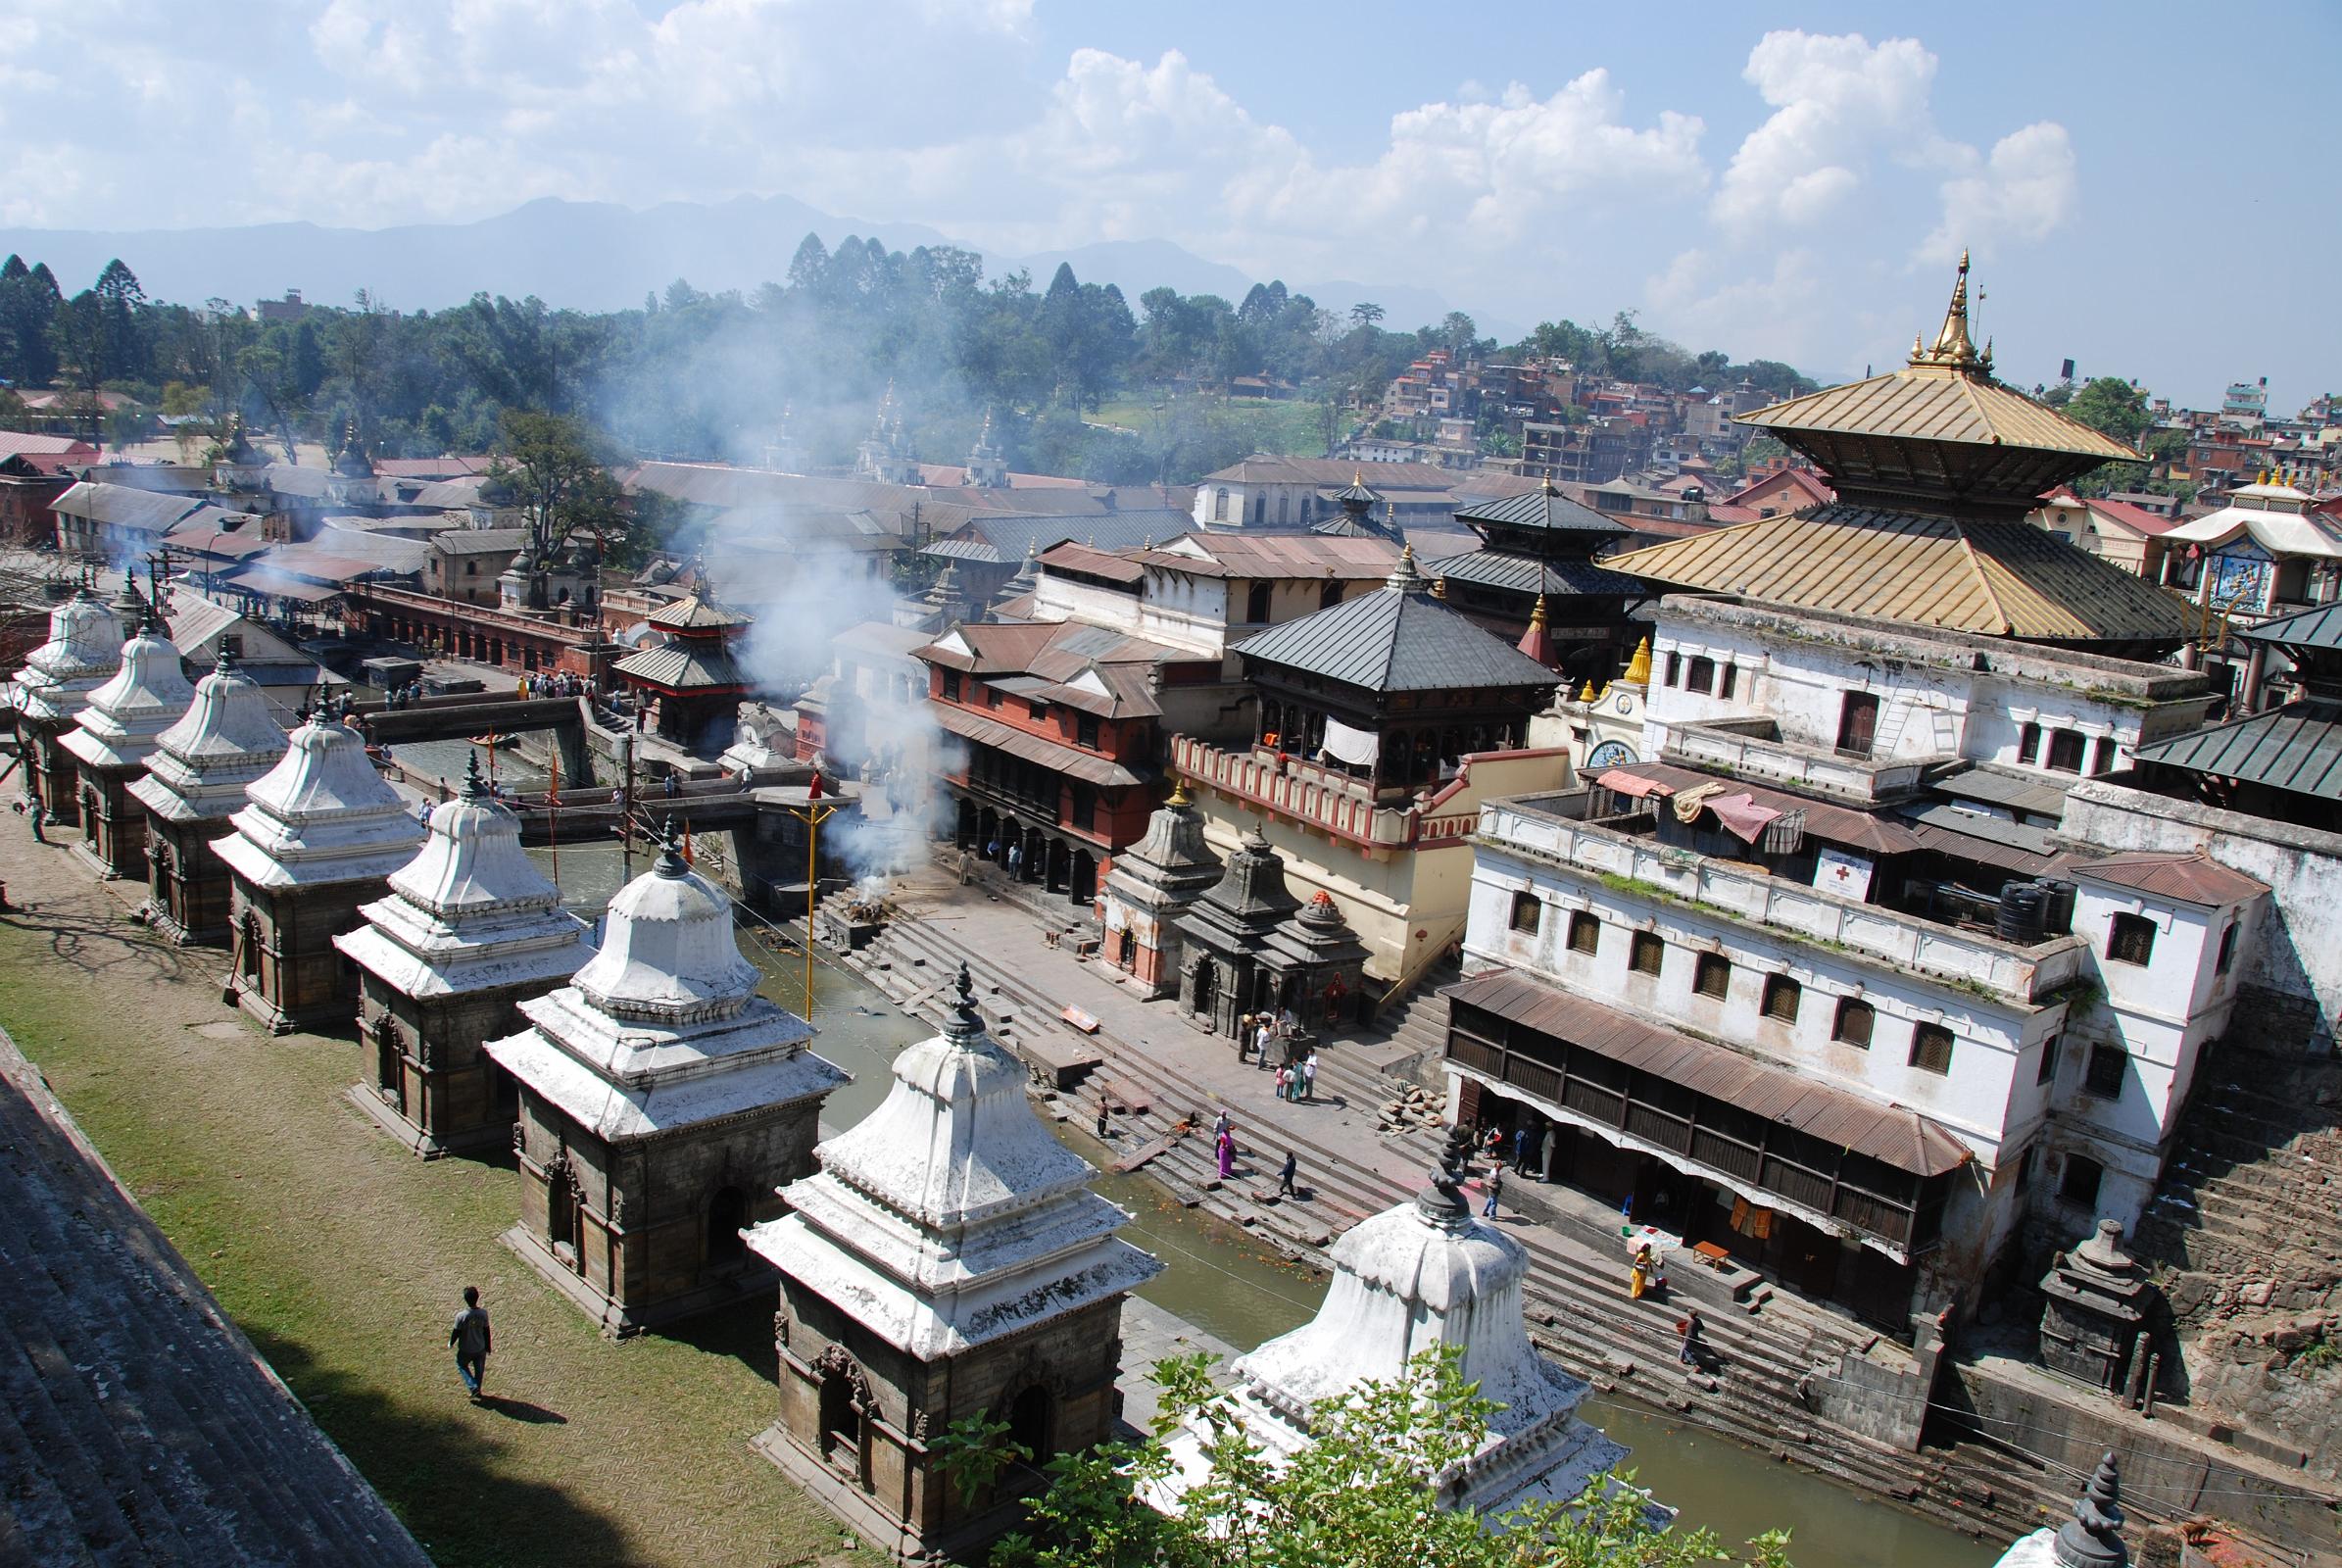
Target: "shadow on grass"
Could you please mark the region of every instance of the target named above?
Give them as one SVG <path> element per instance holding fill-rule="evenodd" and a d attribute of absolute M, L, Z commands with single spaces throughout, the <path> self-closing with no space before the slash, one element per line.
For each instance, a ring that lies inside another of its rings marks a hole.
<path fill-rule="evenodd" d="M 778 1384 L 778 1354 L 774 1341 L 774 1312 L 777 1305 L 777 1292 L 759 1294 L 743 1300 L 697 1315 L 661 1329 L 660 1336 L 707 1353 L 733 1356 L 772 1386 Z"/>
<path fill-rule="evenodd" d="M 417 1409 L 376 1386 L 317 1366 L 299 1343 L 247 1327 L 256 1347 L 441 1568 L 576 1568 L 577 1564 L 629 1562 L 639 1557 L 618 1520 L 599 1511 L 577 1494 L 513 1472 L 505 1441 L 472 1420 L 451 1365 L 447 1412 Z M 523 1422 L 563 1419 L 520 1401 L 489 1399 L 486 1406 Z"/>
<path fill-rule="evenodd" d="M 528 1401 L 512 1399 L 491 1395 L 482 1395 L 476 1401 L 478 1406 L 514 1420 L 529 1424 L 545 1424 L 567 1425 L 566 1416 Z"/>

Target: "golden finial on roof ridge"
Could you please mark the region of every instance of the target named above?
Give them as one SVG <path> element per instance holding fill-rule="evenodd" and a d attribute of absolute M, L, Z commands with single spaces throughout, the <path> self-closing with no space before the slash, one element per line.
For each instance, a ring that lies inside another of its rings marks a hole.
<path fill-rule="evenodd" d="M 1436 599 L 1444 601 L 1446 594 L 1446 580 L 1444 575 L 1434 579 L 1430 589 L 1431 596 Z"/>
<path fill-rule="evenodd" d="M 1192 803 L 1185 790 L 1185 782 L 1184 777 L 1175 776 L 1174 786 L 1164 805 L 1176 808 L 1184 808 Z"/>
<path fill-rule="evenodd" d="M 1529 625 L 1535 628 L 1548 626 L 1548 612 L 1546 596 L 1541 591 L 1536 598 Z"/>
<path fill-rule="evenodd" d="M 1968 251 L 1964 249 L 1957 272 L 1955 285 L 1943 323 L 1933 344 L 1923 349 L 1915 338 L 1915 350 L 1910 363 L 1915 368 L 1933 366 L 1965 370 L 1988 368 L 1988 360 L 1977 351 L 1970 332 L 1968 287 L 1971 263 Z"/>
<path fill-rule="evenodd" d="M 1647 634 L 1642 637 L 1627 669 L 1621 678 L 1627 683 L 1647 685 L 1650 679 L 1652 661 L 1651 638 Z"/>

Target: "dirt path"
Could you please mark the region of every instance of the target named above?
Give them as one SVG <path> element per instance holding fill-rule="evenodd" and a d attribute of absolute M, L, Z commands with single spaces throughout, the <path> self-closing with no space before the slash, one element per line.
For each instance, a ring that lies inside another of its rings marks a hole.
<path fill-rule="evenodd" d="M 101 1151 L 291 1388 L 442 1565 L 771 1565 L 847 1562 L 836 1526 L 746 1446 L 774 1414 L 769 1301 L 685 1324 L 678 1335 L 608 1343 L 496 1240 L 516 1212 L 516 1179 L 508 1162 L 418 1161 L 367 1125 L 340 1095 L 361 1073 L 354 1043 L 306 1035 L 270 1039 L 219 1001 L 220 954 L 169 948 L 126 917 L 135 886 L 101 887 L 64 848 L 34 846 L 21 817 L 0 815 L 0 870 L 12 909 L 0 918 L 0 1017 Z M 467 1404 L 445 1344 L 464 1285 L 478 1284 L 496 1326 L 487 1405 Z"/>

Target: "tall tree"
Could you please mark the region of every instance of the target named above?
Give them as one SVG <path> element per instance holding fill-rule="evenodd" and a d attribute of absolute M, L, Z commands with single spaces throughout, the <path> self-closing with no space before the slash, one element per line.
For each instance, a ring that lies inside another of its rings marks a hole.
<path fill-rule="evenodd" d="M 599 434 L 572 417 L 508 408 L 502 416 L 490 475 L 513 491 L 526 518 L 529 550 L 540 564 L 550 563 L 582 536 L 593 536 L 600 558 L 610 560 L 623 544 L 624 519 L 619 489 L 609 471 L 614 456 Z"/>

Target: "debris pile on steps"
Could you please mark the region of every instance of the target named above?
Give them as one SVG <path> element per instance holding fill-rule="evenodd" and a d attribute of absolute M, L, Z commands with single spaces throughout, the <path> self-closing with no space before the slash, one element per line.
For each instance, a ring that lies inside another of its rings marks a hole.
<path fill-rule="evenodd" d="M 1423 1088 L 1411 1085 L 1402 1087 L 1394 1098 L 1383 1102 L 1378 1111 L 1377 1133 L 1387 1139 L 1400 1137 L 1417 1130 L 1440 1128 L 1443 1124 L 1443 1101 Z"/>

